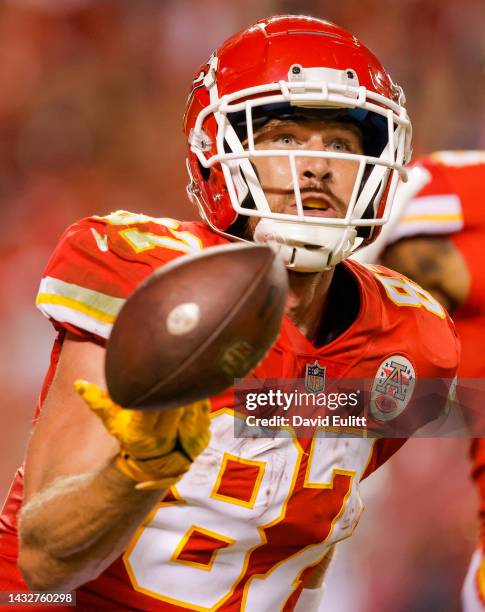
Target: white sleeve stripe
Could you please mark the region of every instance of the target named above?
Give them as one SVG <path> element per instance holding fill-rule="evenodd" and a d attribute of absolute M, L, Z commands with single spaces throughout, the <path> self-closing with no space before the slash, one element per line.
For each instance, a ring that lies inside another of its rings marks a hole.
<path fill-rule="evenodd" d="M 388 244 L 403 238 L 417 235 L 446 234 L 455 233 L 463 229 L 464 224 L 460 199 L 454 194 L 416 197 L 408 201 L 404 206 L 399 220 L 389 235 Z"/>
<path fill-rule="evenodd" d="M 423 196 L 414 198 L 408 201 L 404 207 L 402 213 L 405 216 L 410 216 L 427 214 L 434 215 L 462 215 L 462 209 L 459 197 L 455 194 L 447 194 L 443 195 Z"/>
<path fill-rule="evenodd" d="M 43 314 L 60 322 L 68 322 L 104 337 L 108 337 L 113 323 L 126 299 L 111 296 L 70 283 L 65 282 L 51 277 L 46 277 L 42 279 L 36 301 L 37 306 Z"/>
<path fill-rule="evenodd" d="M 454 220 L 444 220 L 440 221 L 434 220 L 410 220 L 395 227 L 392 233 L 389 237 L 388 243 L 392 243 L 402 238 L 420 235 L 435 235 L 452 234 L 461 231 L 463 228 L 463 223 L 462 219 Z"/>
<path fill-rule="evenodd" d="M 69 299 L 94 309 L 106 315 L 115 317 L 123 305 L 126 299 L 114 297 L 94 290 L 87 289 L 78 285 L 66 282 L 50 277 L 46 277 L 41 280 L 38 297 L 44 294 L 49 295 L 53 295 Z"/>
<path fill-rule="evenodd" d="M 76 311 L 69 307 L 53 304 L 38 304 L 39 310 L 47 317 L 61 323 L 68 323 L 108 340 L 112 330 L 113 324 L 100 321 L 84 313 Z"/>

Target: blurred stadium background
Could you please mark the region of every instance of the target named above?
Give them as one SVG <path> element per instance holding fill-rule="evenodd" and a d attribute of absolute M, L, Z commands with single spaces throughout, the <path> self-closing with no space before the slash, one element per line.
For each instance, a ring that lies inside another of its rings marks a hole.
<path fill-rule="evenodd" d="M 13 0 L 0 3 L 0 293 L 0 386 L 2 398 L 0 497 L 5 497 L 12 477 L 23 456 L 37 394 L 48 360 L 53 331 L 33 305 L 39 280 L 52 248 L 65 227 L 80 217 L 94 213 L 103 214 L 121 208 L 158 216 L 193 218 L 195 214 L 185 197 L 184 139 L 180 128 L 185 99 L 193 73 L 225 37 L 265 15 L 302 12 L 333 21 L 351 30 L 376 53 L 393 76 L 405 89 L 414 126 L 416 156 L 436 149 L 485 148 L 484 95 L 484 13 L 482 0 L 258 0 Z M 468 480 L 467 440 L 411 440 L 399 454 L 364 485 L 365 513 L 353 537 L 342 545 L 330 573 L 323 610 L 337 612 L 449 612 L 459 609 L 459 589 L 477 533 L 477 497 Z"/>

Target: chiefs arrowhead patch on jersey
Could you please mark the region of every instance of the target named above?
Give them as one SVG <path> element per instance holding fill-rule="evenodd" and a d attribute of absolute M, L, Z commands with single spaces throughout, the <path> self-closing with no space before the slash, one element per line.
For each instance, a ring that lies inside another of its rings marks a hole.
<path fill-rule="evenodd" d="M 412 397 L 415 383 L 415 373 L 413 365 L 407 358 L 401 355 L 391 355 L 382 362 L 378 368 L 371 392 L 370 405 L 370 411 L 374 418 L 380 421 L 389 421 L 395 418 L 402 413 L 408 404 Z"/>

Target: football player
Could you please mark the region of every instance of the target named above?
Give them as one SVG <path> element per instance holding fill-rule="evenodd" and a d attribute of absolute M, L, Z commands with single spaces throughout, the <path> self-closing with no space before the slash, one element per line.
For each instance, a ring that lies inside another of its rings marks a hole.
<path fill-rule="evenodd" d="M 467 411 L 466 417 L 476 435 L 482 433 L 481 404 L 483 393 L 480 381 L 485 378 L 485 361 L 481 356 L 483 352 L 483 329 L 485 325 L 485 273 L 480 254 L 485 235 L 485 218 L 483 186 L 485 179 L 485 151 L 439 151 L 415 162 L 409 173 L 409 182 L 399 191 L 398 204 L 382 236 L 369 248 L 372 252 L 363 249 L 357 258 L 376 259 L 410 277 L 432 293 L 451 313 L 461 342 L 461 358 L 458 371 L 462 397 Z M 470 446 L 473 463 L 472 475 L 480 491 L 481 544 L 473 556 L 463 590 L 463 605 L 465 612 L 483 612 L 485 608 L 485 563 L 483 556 L 485 538 L 485 438 L 475 438 Z"/>
<path fill-rule="evenodd" d="M 120 410 L 103 391 L 104 346 L 119 308 L 141 280 L 155 269 L 181 255 L 235 240 L 265 241 L 280 250 L 288 268 L 290 288 L 289 311 L 276 344 L 253 374 L 259 378 L 304 378 L 309 365 L 324 367 L 328 378 L 358 378 L 374 380 L 374 390 L 389 380 L 396 393 L 390 403 L 370 399 L 370 410 L 377 421 L 391 421 L 410 434 L 428 418 L 414 407 L 413 390 L 420 379 L 453 379 L 459 351 L 453 328 L 444 310 L 433 297 L 399 275 L 380 267 L 369 269 L 345 259 L 355 249 L 371 242 L 387 217 L 399 176 L 406 177 L 411 129 L 401 88 L 394 84 L 375 56 L 350 33 L 332 23 L 308 17 L 280 16 L 262 20 L 226 41 L 195 74 L 185 113 L 184 128 L 188 143 L 189 197 L 197 205 L 203 221 L 187 223 L 123 211 L 81 220 L 65 232 L 44 273 L 36 303 L 58 331 L 24 467 L 17 474 L 3 513 L 0 546 L 0 589 L 77 590 L 77 608 L 131 610 L 312 610 L 318 606 L 324 571 L 336 542 L 351 535 L 363 510 L 358 484 L 402 445 L 402 439 L 342 438 L 235 439 L 230 393 L 172 411 L 148 413 Z"/>

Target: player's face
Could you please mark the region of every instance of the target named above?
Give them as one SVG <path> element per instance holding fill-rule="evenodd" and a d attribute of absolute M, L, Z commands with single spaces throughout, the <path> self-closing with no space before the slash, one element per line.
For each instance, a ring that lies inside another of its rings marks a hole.
<path fill-rule="evenodd" d="M 358 127 L 348 123 L 301 118 L 289 120 L 272 119 L 255 134 L 255 149 L 302 150 L 363 154 L 362 136 Z M 305 216 L 344 218 L 353 189 L 359 165 L 356 161 L 341 159 L 310 157 L 296 157 L 296 168 Z M 296 214 L 297 210 L 290 166 L 287 157 L 270 156 L 252 159 L 272 212 Z"/>

